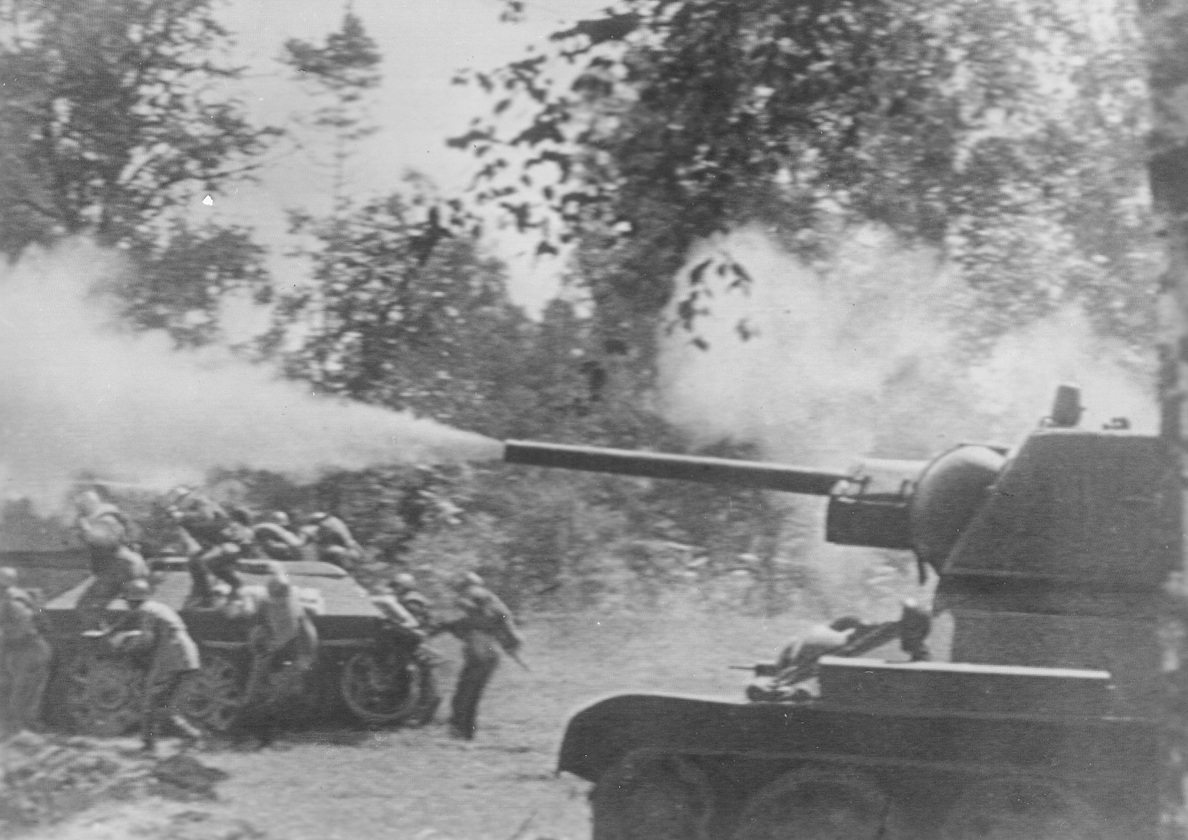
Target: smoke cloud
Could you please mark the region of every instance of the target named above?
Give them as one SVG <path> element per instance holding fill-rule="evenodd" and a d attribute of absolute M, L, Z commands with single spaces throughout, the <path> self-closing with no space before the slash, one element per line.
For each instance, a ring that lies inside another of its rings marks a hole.
<path fill-rule="evenodd" d="M 28 497 L 49 508 L 61 500 L 81 474 L 164 489 L 176 482 L 200 482 L 213 467 L 266 469 L 309 480 L 325 469 L 356 469 L 383 463 L 419 463 L 500 457 L 499 442 L 406 414 L 316 395 L 300 383 L 282 380 L 266 367 L 251 365 L 223 350 L 176 352 L 165 335 L 126 333 L 114 328 L 110 305 L 92 291 L 97 282 L 121 270 L 120 259 L 86 243 L 75 243 L 51 253 L 36 252 L 0 274 L 0 494 L 6 498 Z"/>
<path fill-rule="evenodd" d="M 694 323 L 696 332 L 711 345 L 707 352 L 692 346 L 689 334 L 678 327 L 662 339 L 661 386 L 666 416 L 707 443 L 726 438 L 758 444 L 767 457 L 825 467 L 846 467 L 854 457 L 925 458 L 965 440 L 1014 444 L 1048 412 L 1054 388 L 1063 381 L 1081 384 L 1087 408 L 1082 425 L 1091 429 L 1116 416 L 1128 416 L 1134 428 L 1153 433 L 1158 420 L 1153 375 L 1135 374 L 1151 365 L 1118 343 L 1095 336 L 1082 312 L 1072 307 L 1015 331 L 973 355 L 956 328 L 971 304 L 970 291 L 929 252 L 903 250 L 888 236 L 869 229 L 854 233 L 826 266 L 809 266 L 776 245 L 758 229 L 748 228 L 703 243 L 691 253 L 683 274 L 686 290 L 692 266 L 727 253 L 744 265 L 754 281 L 747 292 L 725 289 L 725 280 L 710 269 L 711 314 Z M 744 342 L 736 330 L 740 322 L 756 334 Z"/>

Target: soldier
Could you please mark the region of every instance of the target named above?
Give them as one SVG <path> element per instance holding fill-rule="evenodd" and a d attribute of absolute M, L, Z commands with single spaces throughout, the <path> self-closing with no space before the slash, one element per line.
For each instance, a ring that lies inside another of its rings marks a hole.
<path fill-rule="evenodd" d="M 308 528 L 312 542 L 317 546 L 317 559 L 348 569 L 363 559 L 363 549 L 355 539 L 346 523 L 338 517 L 322 512 L 313 512 L 308 518 Z"/>
<path fill-rule="evenodd" d="M 428 628 L 432 626 L 433 622 L 428 599 L 417 589 L 415 579 L 410 573 L 398 573 L 392 580 L 389 586 L 393 594 L 406 611 L 423 627 Z"/>
<path fill-rule="evenodd" d="M 237 596 L 242 583 L 236 571 L 237 562 L 251 544 L 253 537 L 251 529 L 233 519 L 223 507 L 207 497 L 187 487 L 180 487 L 170 492 L 170 515 L 182 530 L 189 546 L 188 565 L 192 581 L 191 598 L 201 607 L 215 607 L 215 599 L 209 578 L 213 574 L 228 585 L 232 600 Z"/>
<path fill-rule="evenodd" d="M 265 593 L 243 603 L 243 609 L 254 621 L 249 633 L 249 646 L 252 652 L 252 664 L 246 691 L 244 727 L 256 733 L 262 746 L 270 745 L 274 739 L 274 728 L 277 715 L 276 704 L 282 694 L 301 692 L 307 676 L 317 660 L 319 642 L 316 628 L 305 607 L 301 604 L 299 594 L 279 564 L 275 564 L 266 585 Z M 279 678 L 283 673 L 284 679 L 281 685 Z"/>
<path fill-rule="evenodd" d="M 103 621 L 103 613 L 109 603 L 120 595 L 123 587 L 128 581 L 148 578 L 148 568 L 143 558 L 133 547 L 133 527 L 129 519 L 114 505 L 104 502 L 95 490 L 86 490 L 76 499 L 78 531 L 88 550 L 90 569 L 94 579 L 79 597 L 76 605 L 83 630 L 101 629 Z"/>
<path fill-rule="evenodd" d="M 280 561 L 302 560 L 302 548 L 305 543 L 301 536 L 290 529 L 291 521 L 284 511 L 272 511 L 264 516 L 260 522 L 252 526 L 254 542 L 264 556 L 270 559 Z"/>
<path fill-rule="evenodd" d="M 190 745 L 200 744 L 201 732 L 182 716 L 175 707 L 175 698 L 182 679 L 200 668 L 199 651 L 180 616 L 171 608 L 150 598 L 151 590 L 147 581 L 137 579 L 126 583 L 122 594 L 130 609 L 122 622 L 114 629 L 110 639 L 113 649 L 147 665 L 142 724 L 143 749 L 147 752 L 155 752 L 159 722 L 163 718 L 179 730 Z"/>
<path fill-rule="evenodd" d="M 415 579 L 409 573 L 400 573 L 388 584 L 392 595 L 376 598 L 376 604 L 399 624 L 417 633 L 424 641 L 434 630 L 434 623 L 427 598 L 416 589 Z M 413 655 L 419 671 L 422 695 L 416 712 L 409 721 L 415 725 L 425 725 L 432 722 L 441 701 L 435 673 L 441 662 L 439 655 L 422 643 L 415 650 Z"/>
<path fill-rule="evenodd" d="M 36 725 L 49 673 L 52 649 L 40 633 L 35 621 L 37 607 L 31 594 L 17 587 L 17 573 L 13 568 L 0 568 L 0 725 L 0 735 L 11 735 Z"/>
<path fill-rule="evenodd" d="M 484 689 L 499 664 L 501 649 L 518 660 L 517 654 L 523 643 L 510 611 L 496 595 L 486 588 L 481 577 L 473 573 L 466 573 L 455 582 L 455 590 L 458 594 L 456 605 L 463 613 L 462 617 L 439 625 L 434 630 L 450 632 L 462 641 L 464 660 L 452 700 L 451 733 L 453 737 L 469 740 L 473 739 L 476 729 L 477 710 Z"/>

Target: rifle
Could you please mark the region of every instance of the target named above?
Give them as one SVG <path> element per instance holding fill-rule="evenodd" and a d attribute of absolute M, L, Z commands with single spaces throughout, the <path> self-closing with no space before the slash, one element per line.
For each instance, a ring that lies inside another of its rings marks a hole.
<path fill-rule="evenodd" d="M 510 658 L 526 671 L 531 673 L 531 669 L 523 659 L 519 655 L 518 651 L 512 650 L 506 650 L 506 652 Z"/>

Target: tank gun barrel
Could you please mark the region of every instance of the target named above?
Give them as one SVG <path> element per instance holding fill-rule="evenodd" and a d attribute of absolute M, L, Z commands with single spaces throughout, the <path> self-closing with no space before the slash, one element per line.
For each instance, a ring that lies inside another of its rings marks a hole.
<path fill-rule="evenodd" d="M 594 447 L 523 441 L 506 441 L 503 461 L 510 463 L 650 478 L 671 479 L 810 495 L 829 496 L 840 482 L 850 481 L 851 476 L 844 472 L 722 458 L 654 453 Z"/>

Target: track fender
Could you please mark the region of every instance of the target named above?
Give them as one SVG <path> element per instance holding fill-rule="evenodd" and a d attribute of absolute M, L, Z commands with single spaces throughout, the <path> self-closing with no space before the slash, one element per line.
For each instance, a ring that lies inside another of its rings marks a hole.
<path fill-rule="evenodd" d="M 620 695 L 601 700 L 579 711 L 567 724 L 557 768 L 593 782 L 630 752 L 649 749 L 704 752 L 737 750 L 741 744 L 765 744 L 787 732 L 798 715 L 796 708 L 786 705 L 738 703 L 661 695 Z"/>

